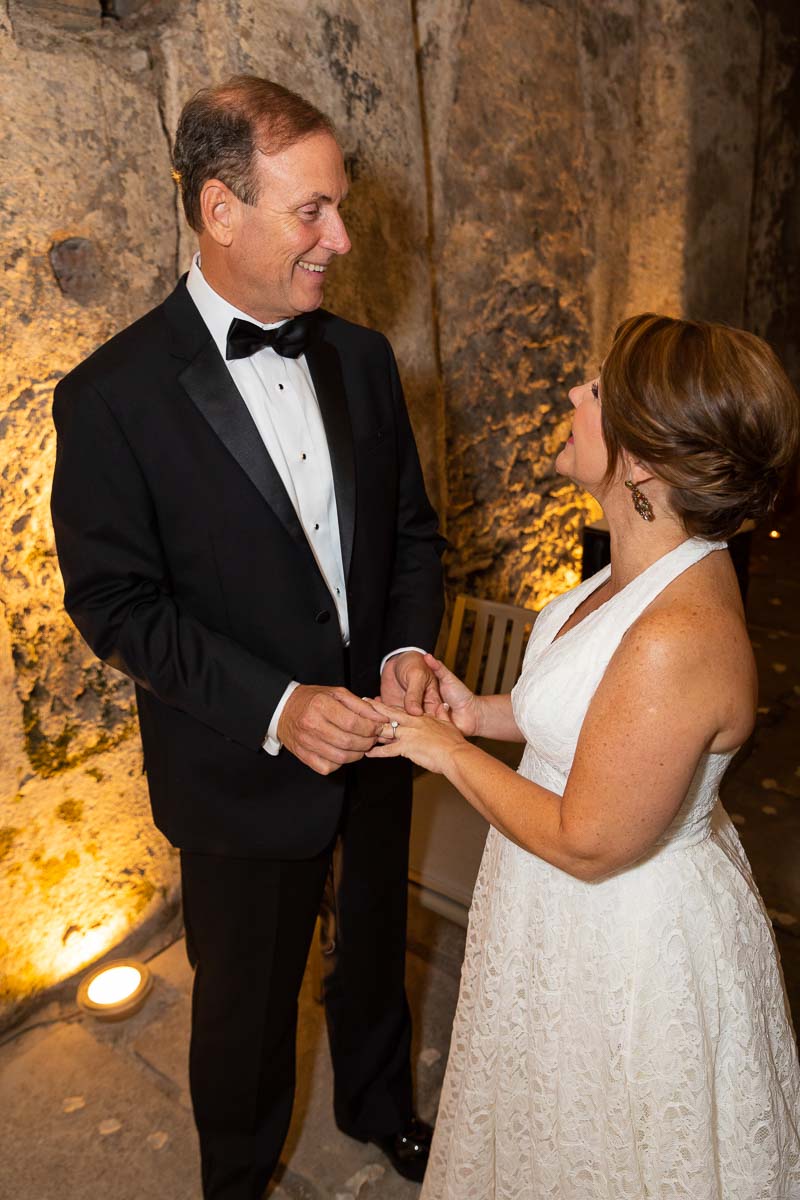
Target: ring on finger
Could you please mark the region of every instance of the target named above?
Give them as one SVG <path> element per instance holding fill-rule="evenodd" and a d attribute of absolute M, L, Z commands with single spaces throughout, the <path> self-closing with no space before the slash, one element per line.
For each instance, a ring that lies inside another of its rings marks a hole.
<path fill-rule="evenodd" d="M 399 726 L 399 722 L 396 720 L 391 720 L 390 724 L 392 731 L 392 737 L 393 739 L 397 737 L 397 730 Z"/>

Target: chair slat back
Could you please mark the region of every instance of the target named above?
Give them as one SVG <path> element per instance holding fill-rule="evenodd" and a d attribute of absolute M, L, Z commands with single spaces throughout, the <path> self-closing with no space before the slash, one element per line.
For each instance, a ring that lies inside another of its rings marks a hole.
<path fill-rule="evenodd" d="M 533 609 L 459 595 L 454 602 L 453 616 L 446 642 L 443 660 L 449 668 L 461 676 L 472 692 L 483 695 L 510 691 L 517 679 L 525 646 L 537 614 Z"/>
<path fill-rule="evenodd" d="M 446 642 L 442 657 L 442 661 L 452 670 L 457 658 L 459 641 L 464 619 L 467 597 L 459 594 L 455 598 L 452 620 L 446 638 Z"/>

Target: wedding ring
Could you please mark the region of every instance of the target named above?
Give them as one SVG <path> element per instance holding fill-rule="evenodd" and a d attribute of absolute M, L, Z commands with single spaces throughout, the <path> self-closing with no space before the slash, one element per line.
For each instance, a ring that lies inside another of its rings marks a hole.
<path fill-rule="evenodd" d="M 396 720 L 392 720 L 390 723 L 392 730 L 392 738 L 396 738 L 397 734 L 396 731 L 399 726 L 399 722 Z"/>

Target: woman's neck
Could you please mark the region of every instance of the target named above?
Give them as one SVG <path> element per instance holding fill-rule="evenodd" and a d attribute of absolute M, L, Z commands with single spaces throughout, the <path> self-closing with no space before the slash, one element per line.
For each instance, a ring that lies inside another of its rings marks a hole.
<path fill-rule="evenodd" d="M 609 582 L 609 591 L 612 595 L 619 591 L 655 562 L 684 542 L 689 536 L 678 520 L 659 506 L 653 521 L 645 522 L 628 501 L 627 505 L 609 504 L 605 511 L 609 526 L 611 571 Z"/>

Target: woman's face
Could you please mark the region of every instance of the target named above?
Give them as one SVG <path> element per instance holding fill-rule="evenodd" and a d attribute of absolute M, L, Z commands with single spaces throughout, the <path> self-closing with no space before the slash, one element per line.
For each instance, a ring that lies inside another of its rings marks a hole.
<path fill-rule="evenodd" d="M 573 387 L 569 392 L 569 399 L 575 409 L 571 433 L 555 461 L 555 469 L 594 494 L 605 480 L 608 463 L 608 457 L 602 431 L 600 385 L 599 378 Z"/>

